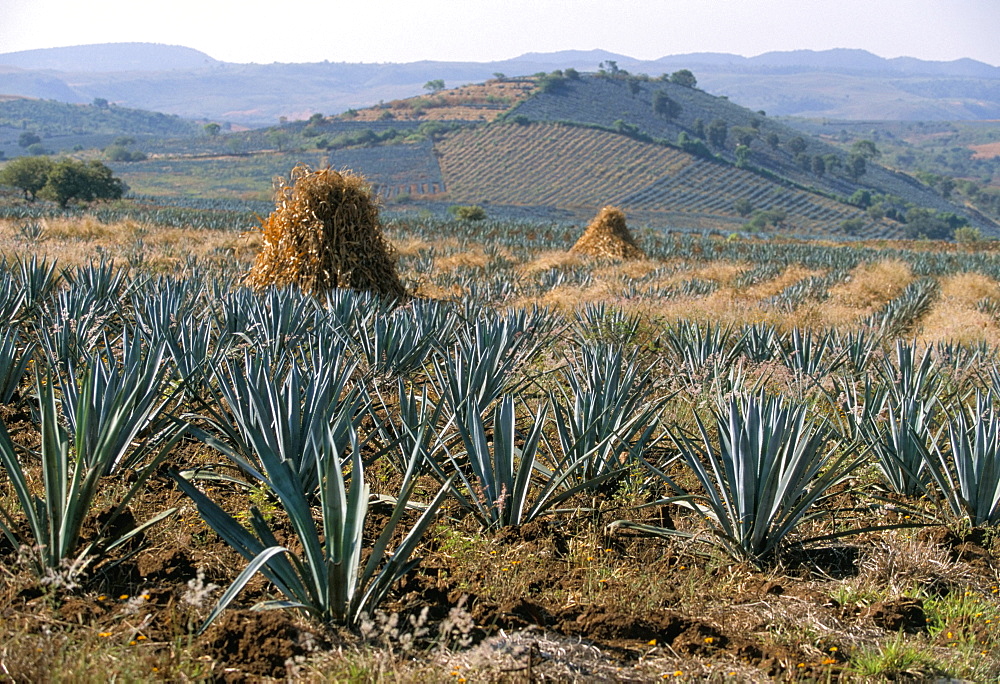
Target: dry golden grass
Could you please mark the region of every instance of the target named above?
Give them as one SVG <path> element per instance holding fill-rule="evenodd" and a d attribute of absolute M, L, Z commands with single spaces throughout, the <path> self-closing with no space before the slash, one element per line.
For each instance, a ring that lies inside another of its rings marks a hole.
<path fill-rule="evenodd" d="M 583 259 L 579 255 L 561 251 L 548 251 L 542 253 L 532 260 L 522 265 L 519 270 L 524 275 L 529 276 L 548 271 L 553 268 L 566 268 L 578 266 L 583 263 Z"/>
<path fill-rule="evenodd" d="M 190 256 L 202 261 L 224 260 L 248 265 L 259 248 L 259 240 L 253 235 L 238 236 L 224 231 L 208 231 L 191 228 L 171 228 L 143 224 L 130 220 L 105 224 L 87 218 L 80 220 L 63 219 L 42 221 L 43 233 L 39 240 L 28 243 L 20 236 L 16 223 L 12 221 L 0 221 L 0 257 L 15 258 L 33 255 L 55 261 L 62 267 L 82 266 L 102 257 L 124 265 L 140 251 L 145 257 L 145 267 L 157 272 L 169 272 Z"/>
<path fill-rule="evenodd" d="M 872 313 L 885 303 L 898 296 L 914 278 L 908 265 L 898 260 L 859 265 L 851 272 L 849 280 L 830 289 L 828 299 L 821 303 L 808 303 L 799 308 L 799 316 L 803 325 L 814 327 L 842 327 L 856 324 L 859 319 Z"/>
<path fill-rule="evenodd" d="M 482 248 L 476 248 L 468 251 L 460 252 L 435 258 L 434 263 L 434 269 L 437 271 L 451 271 L 456 269 L 465 267 L 469 268 L 484 267 L 490 262 L 490 258 Z"/>
<path fill-rule="evenodd" d="M 436 94 L 391 101 L 384 105 L 358 110 L 349 116 L 341 114 L 337 119 L 354 121 L 376 121 L 384 119 L 389 112 L 394 120 L 417 121 L 437 120 L 492 121 L 504 112 L 523 100 L 535 90 L 534 81 L 490 80 L 481 84 L 470 84 L 446 90 Z"/>
<path fill-rule="evenodd" d="M 395 253 L 399 256 L 414 256 L 435 246 L 423 239 L 410 237 L 397 240 L 390 240 L 393 246 Z"/>
<path fill-rule="evenodd" d="M 810 277 L 822 275 L 822 271 L 805 268 L 797 265 L 793 265 L 784 270 L 781 274 L 772 280 L 763 282 L 746 289 L 740 295 L 746 299 L 761 299 L 777 295 L 786 288 L 800 281 Z"/>
<path fill-rule="evenodd" d="M 1000 328 L 991 316 L 977 309 L 977 302 L 986 297 L 1000 299 L 1000 284 L 984 275 L 972 273 L 964 273 L 945 277 L 941 282 L 941 297 L 922 321 L 920 339 L 927 342 L 948 341 L 962 343 L 972 343 L 982 341 L 994 341 L 1000 337 Z"/>
<path fill-rule="evenodd" d="M 661 263 L 650 259 L 642 258 L 636 260 L 620 261 L 597 267 L 593 271 L 593 277 L 598 280 L 617 282 L 623 279 L 642 279 L 657 269 L 662 267 Z M 576 253 L 571 252 L 569 256 L 575 256 Z"/>
<path fill-rule="evenodd" d="M 682 274 L 677 274 L 671 279 L 675 282 L 679 282 L 684 280 L 697 279 L 711 281 L 719 283 L 720 287 L 727 287 L 735 277 L 748 267 L 745 263 L 737 262 L 714 261 L 702 267 L 698 268 Z"/>

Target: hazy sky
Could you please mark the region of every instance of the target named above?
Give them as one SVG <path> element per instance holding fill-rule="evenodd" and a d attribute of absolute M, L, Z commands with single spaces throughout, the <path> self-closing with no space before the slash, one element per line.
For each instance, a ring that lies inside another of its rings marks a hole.
<path fill-rule="evenodd" d="M 751 56 L 774 50 L 846 48 L 863 48 L 884 57 L 909 56 L 940 61 L 968 57 L 1000 66 L 1000 0 L 362 0 L 317 0 L 304 2 L 263 0 L 0 0 L 0 53 L 39 48 L 111 42 L 149 42 L 188 46 L 230 62 L 393 62 L 429 60 L 492 61 L 532 52 L 599 48 L 641 59 L 691 52 L 727 52 Z"/>

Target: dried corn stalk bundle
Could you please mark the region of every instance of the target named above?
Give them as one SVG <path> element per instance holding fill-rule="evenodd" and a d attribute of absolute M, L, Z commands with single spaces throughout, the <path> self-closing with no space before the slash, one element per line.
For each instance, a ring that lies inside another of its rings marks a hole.
<path fill-rule="evenodd" d="M 378 211 L 378 203 L 365 179 L 348 171 L 341 173 L 328 168 L 314 171 L 302 164 L 293 169 L 287 182 L 281 178 L 276 191 L 276 208 L 261 225 L 263 245 L 246 279 L 248 286 L 258 289 L 271 286 L 295 285 L 318 297 L 337 287 L 373 291 L 386 296 L 405 297 L 406 291 L 396 272 L 391 246 L 383 236 Z"/>
<path fill-rule="evenodd" d="M 624 212 L 614 206 L 605 206 L 596 216 L 570 251 L 574 253 L 595 257 L 612 258 L 626 260 L 644 259 L 646 255 L 635 242 L 627 227 Z"/>

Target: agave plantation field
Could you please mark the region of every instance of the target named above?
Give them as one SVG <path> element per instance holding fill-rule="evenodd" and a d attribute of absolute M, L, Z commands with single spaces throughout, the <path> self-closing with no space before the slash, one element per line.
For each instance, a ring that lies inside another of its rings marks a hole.
<path fill-rule="evenodd" d="M 261 238 L 237 230 L 253 224 L 252 212 L 218 208 L 63 214 L 7 213 L 0 223 L 0 621 L 0 679 L 18 681 L 306 679 L 404 681 L 629 680 L 737 681 L 950 678 L 983 681 L 1000 678 L 1000 587 L 995 529 L 1000 520 L 1000 254 L 992 248 L 895 242 L 835 244 L 635 231 L 648 259 L 629 262 L 591 260 L 567 253 L 581 231 L 569 224 L 393 218 L 385 226 L 412 299 L 396 303 L 348 290 L 317 300 L 294 290 L 251 291 L 240 285 Z"/>

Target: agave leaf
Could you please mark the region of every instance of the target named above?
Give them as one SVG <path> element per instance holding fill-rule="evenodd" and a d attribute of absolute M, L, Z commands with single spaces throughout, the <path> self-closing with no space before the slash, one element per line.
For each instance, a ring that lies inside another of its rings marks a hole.
<path fill-rule="evenodd" d="M 259 554 L 253 558 L 249 564 L 225 591 L 216 605 L 196 633 L 199 637 L 238 595 L 256 572 L 261 571 L 272 557 L 278 554 L 287 553 L 289 549 L 279 546 L 272 546 L 261 550 Z M 300 606 L 307 609 L 309 606 Z"/>

